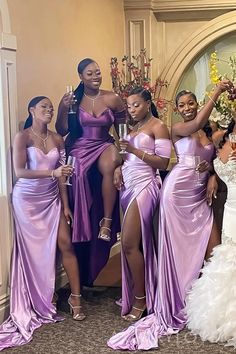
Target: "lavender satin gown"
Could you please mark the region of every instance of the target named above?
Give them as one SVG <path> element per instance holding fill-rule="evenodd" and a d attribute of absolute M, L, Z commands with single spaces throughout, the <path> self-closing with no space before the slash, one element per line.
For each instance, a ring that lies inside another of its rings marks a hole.
<path fill-rule="evenodd" d="M 191 137 L 184 137 L 175 143 L 175 149 L 178 158 L 178 162 L 166 178 L 162 187 L 160 204 L 158 254 L 157 294 L 153 313 L 135 323 L 122 332 L 115 335 L 108 341 L 108 345 L 114 349 L 135 350 L 139 349 L 146 350 L 158 347 L 158 340 L 161 336 L 173 334 L 183 329 L 186 323 L 186 317 L 184 311 L 186 294 L 194 279 L 198 277 L 204 258 L 213 223 L 213 216 L 212 209 L 208 206 L 206 198 L 206 186 L 208 178 L 208 171 L 200 174 L 200 185 L 198 174 L 196 170 L 195 156 L 200 156 L 202 160 L 212 161 L 214 153 L 214 146 L 210 144 L 203 147 L 197 140 Z"/>
<path fill-rule="evenodd" d="M 79 259 L 82 283 L 86 285 L 92 285 L 97 276 L 106 263 L 109 257 L 110 249 L 117 240 L 116 234 L 120 231 L 120 225 L 118 195 L 116 203 L 113 211 L 111 231 L 111 241 L 108 242 L 98 239 L 99 229 L 99 222 L 104 217 L 102 193 L 101 187 L 102 177 L 98 171 L 97 164 L 99 156 L 115 141 L 109 133 L 109 131 L 115 119 L 119 122 L 123 122 L 125 118 L 124 112 L 116 113 L 114 118 L 113 112 L 108 108 L 97 117 L 95 117 L 86 111 L 81 107 L 79 107 L 79 119 L 83 130 L 83 134 L 81 138 L 77 139 L 70 150 L 70 155 L 75 156 L 76 160 L 75 173 L 72 178 L 72 190 L 69 189 L 70 202 L 74 215 L 72 242 L 79 242 L 79 246 L 76 248 Z"/>
<path fill-rule="evenodd" d="M 153 226 L 153 217 L 157 207 L 160 197 L 161 179 L 158 170 L 155 170 L 150 166 L 133 154 L 128 153 L 125 156 L 125 161 L 122 167 L 122 172 L 124 185 L 121 190 L 121 204 L 124 214 L 124 220 L 131 204 L 135 199 L 138 206 L 141 224 L 142 242 L 145 270 L 145 286 L 147 309 L 148 313 L 153 312 L 153 307 L 155 296 L 155 291 L 157 284 L 157 264 Z M 148 154 L 155 154 L 161 157 L 169 158 L 171 153 L 171 141 L 168 139 L 155 139 L 142 132 L 134 136 L 127 135 L 127 138 L 133 146 L 144 151 Z M 121 248 L 122 264 L 122 316 L 131 311 L 134 298 L 132 279 L 127 259 Z"/>
<path fill-rule="evenodd" d="M 62 318 L 56 314 L 56 309 L 52 302 L 55 285 L 55 262 L 58 230 L 61 208 L 61 204 L 57 179 L 46 178 L 34 179 L 19 178 L 14 187 L 12 199 L 14 220 L 15 224 L 15 235 L 12 255 L 10 293 L 10 316 L 0 327 L 0 350 L 9 347 L 18 346 L 28 343 L 32 338 L 33 331 L 45 323 L 50 323 L 62 320 Z M 60 154 L 55 147 L 46 154 L 41 150 L 33 146 L 27 148 L 27 168 L 34 170 L 47 170 L 55 169 L 60 159 Z"/>

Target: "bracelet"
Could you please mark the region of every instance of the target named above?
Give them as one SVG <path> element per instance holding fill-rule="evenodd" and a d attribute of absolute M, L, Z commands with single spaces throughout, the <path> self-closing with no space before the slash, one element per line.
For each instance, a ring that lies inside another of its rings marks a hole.
<path fill-rule="evenodd" d="M 56 176 L 55 178 L 54 173 L 55 170 L 52 170 L 51 173 L 51 179 L 54 180 L 55 180 Z"/>
<path fill-rule="evenodd" d="M 216 106 L 216 102 L 211 98 L 213 97 L 208 96 L 208 97 L 210 100 L 210 102 L 211 100 L 214 105 L 215 106 Z"/>
<path fill-rule="evenodd" d="M 146 154 L 146 152 L 143 152 L 141 160 L 144 161 L 144 158 Z"/>

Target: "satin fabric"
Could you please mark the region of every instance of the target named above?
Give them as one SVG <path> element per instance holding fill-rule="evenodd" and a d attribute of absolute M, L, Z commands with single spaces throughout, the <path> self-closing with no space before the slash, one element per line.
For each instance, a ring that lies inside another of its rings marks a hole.
<path fill-rule="evenodd" d="M 45 323 L 51 323 L 64 319 L 56 314 L 56 309 L 52 302 L 55 284 L 55 261 L 58 229 L 61 207 L 58 184 L 57 179 L 53 180 L 49 178 L 31 179 L 19 178 L 14 187 L 12 198 L 13 213 L 15 225 L 15 235 L 13 247 L 11 270 L 10 297 L 10 316 L 0 327 L 0 350 L 10 347 L 26 344 L 32 339 L 33 331 Z M 27 148 L 27 168 L 34 170 L 47 170 L 55 169 L 60 159 L 60 155 L 57 148 L 53 149 L 46 154 L 34 146 Z"/>
<path fill-rule="evenodd" d="M 208 178 L 208 172 L 201 173 L 200 179 L 196 170 L 195 156 L 200 156 L 202 160 L 212 161 L 214 154 L 214 148 L 212 144 L 203 146 L 195 139 L 191 137 L 184 137 L 175 143 L 175 149 L 179 161 L 166 178 L 162 187 L 160 203 L 158 253 L 157 294 L 153 313 L 133 324 L 126 330 L 115 335 L 107 342 L 112 349 L 120 349 L 135 350 L 139 349 L 146 350 L 158 347 L 158 340 L 161 336 L 173 334 L 184 328 L 186 322 L 186 318 L 184 310 L 186 293 L 190 288 L 193 280 L 198 277 L 204 258 L 213 223 L 213 213 L 206 200 L 206 185 Z"/>
<path fill-rule="evenodd" d="M 149 313 L 153 312 L 153 308 L 155 296 L 155 291 L 157 284 L 157 262 L 153 226 L 153 217 L 159 201 L 161 184 L 162 184 L 158 169 L 157 171 L 133 154 L 127 152 L 126 159 L 122 167 L 122 172 L 124 184 L 121 190 L 121 204 L 124 214 L 124 222 L 130 206 L 135 199 L 137 202 L 141 224 L 142 242 L 142 247 L 144 259 L 145 271 L 145 286 L 147 310 Z M 142 132 L 132 137 L 128 134 L 127 138 L 133 146 L 151 155 L 155 154 L 159 156 L 169 158 L 171 151 L 171 142 L 167 139 L 155 139 Z M 134 300 L 134 296 L 132 283 L 132 279 L 127 259 L 121 248 L 122 270 L 122 316 L 131 311 Z"/>
<path fill-rule="evenodd" d="M 83 130 L 83 134 L 81 138 L 77 139 L 71 148 L 69 154 L 76 157 L 75 173 L 72 178 L 72 189 L 69 188 L 70 203 L 74 216 L 72 242 L 76 243 L 80 242 L 77 251 L 81 268 L 81 280 L 84 285 L 92 285 L 97 276 L 106 263 L 109 257 L 110 249 L 117 240 L 116 234 L 120 231 L 120 223 L 118 197 L 113 211 L 111 231 L 111 241 L 108 242 L 98 239 L 99 229 L 99 222 L 104 216 L 103 208 L 102 189 L 101 191 L 102 175 L 98 172 L 97 163 L 98 159 L 105 150 L 115 142 L 109 133 L 111 127 L 115 120 L 113 112 L 108 108 L 97 117 L 95 117 L 80 107 L 78 111 L 80 115 L 76 118 L 79 119 Z M 116 122 L 123 122 L 125 115 L 121 111 L 122 115 L 116 114 Z"/>
<path fill-rule="evenodd" d="M 236 191 L 236 165 L 235 161 L 229 161 L 224 164 L 218 157 L 214 161 L 215 170 L 219 176 L 225 183 L 228 191 L 224 211 L 222 233 L 222 243 L 214 248 L 211 258 L 206 263 L 203 268 L 201 277 L 195 281 L 192 288 L 187 297 L 186 304 L 187 324 L 192 333 L 196 335 L 200 335 L 202 340 L 207 340 L 211 342 L 225 342 L 225 344 L 236 348 L 236 264 L 235 260 L 236 252 Z"/>

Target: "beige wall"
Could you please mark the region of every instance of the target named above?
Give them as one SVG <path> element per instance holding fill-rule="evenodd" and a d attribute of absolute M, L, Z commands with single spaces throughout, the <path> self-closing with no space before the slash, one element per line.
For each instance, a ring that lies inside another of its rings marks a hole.
<path fill-rule="evenodd" d="M 12 34 L 16 34 L 17 42 L 17 75 L 18 97 L 18 111 L 19 121 L 26 117 L 26 106 L 31 97 L 42 94 L 50 97 L 56 109 L 60 98 L 65 90 L 65 86 L 69 84 L 76 85 L 78 81 L 77 72 L 77 65 L 80 60 L 86 57 L 90 57 L 96 60 L 101 67 L 103 75 L 103 88 L 111 89 L 111 83 L 109 75 L 109 67 L 110 57 L 115 56 L 122 57 L 124 53 L 124 19 L 123 0 L 8 0 Z"/>

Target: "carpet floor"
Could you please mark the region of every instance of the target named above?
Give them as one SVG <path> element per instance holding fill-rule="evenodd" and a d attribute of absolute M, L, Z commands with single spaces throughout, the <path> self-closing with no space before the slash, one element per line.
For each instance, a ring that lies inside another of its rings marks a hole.
<path fill-rule="evenodd" d="M 45 325 L 34 332 L 33 340 L 28 344 L 20 347 L 10 348 L 3 351 L 7 354 L 25 354 L 29 353 L 42 354 L 103 354 L 126 353 L 123 351 L 114 351 L 107 347 L 106 342 L 112 334 L 123 329 L 127 324 L 120 316 L 119 308 L 114 301 L 120 297 L 120 288 L 95 288 L 95 290 L 87 289 L 84 292 L 83 306 L 85 311 L 88 316 L 84 321 L 74 321 L 69 313 L 69 308 L 67 304 L 67 299 L 69 295 L 69 288 L 64 288 L 59 290 L 58 310 L 65 317 L 64 321 L 54 324 Z M 160 339 L 160 348 L 146 352 L 140 351 L 136 351 L 132 353 L 149 353 L 174 354 L 190 354 L 194 353 L 205 354 L 209 353 L 214 354 L 219 354 L 236 353 L 232 347 L 226 347 L 222 345 L 203 342 L 197 337 L 192 336 L 186 329 L 179 334 Z"/>

